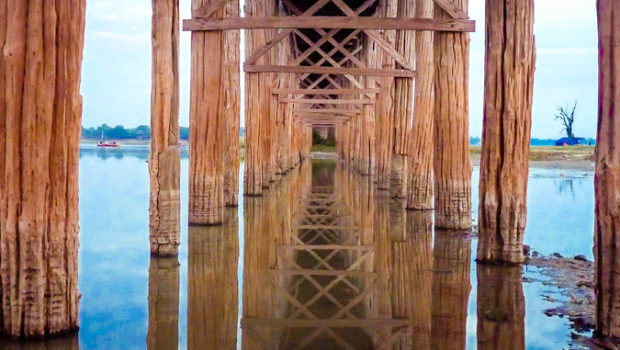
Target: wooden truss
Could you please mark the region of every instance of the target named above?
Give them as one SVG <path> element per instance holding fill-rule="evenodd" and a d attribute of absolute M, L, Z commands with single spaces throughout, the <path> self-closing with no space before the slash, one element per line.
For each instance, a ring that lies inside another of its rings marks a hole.
<path fill-rule="evenodd" d="M 414 60 L 396 47 L 387 32 L 410 30 L 419 31 L 469 32 L 475 31 L 475 22 L 449 0 L 434 0 L 437 6 L 448 14 L 450 18 L 406 18 L 371 16 L 361 16 L 381 0 L 366 0 L 353 9 L 343 0 L 319 0 L 303 11 L 290 0 L 279 0 L 288 12 L 288 16 L 213 18 L 216 12 L 223 7 L 228 0 L 212 0 L 204 8 L 193 10 L 192 19 L 183 21 L 183 30 L 188 31 L 213 31 L 246 29 L 251 30 L 277 30 L 269 40 L 248 54 L 244 67 L 245 73 L 273 73 L 281 75 L 293 75 L 299 83 L 298 88 L 274 88 L 271 94 L 278 95 L 277 102 L 281 104 L 292 104 L 294 115 L 305 124 L 320 125 L 335 125 L 360 115 L 359 107 L 374 106 L 386 91 L 380 88 L 385 79 L 402 78 L 414 79 L 416 75 Z M 286 65 L 270 64 L 258 64 L 259 60 L 288 38 L 295 45 Z M 385 59 L 391 60 L 392 64 L 370 67 L 361 57 L 364 45 L 376 46 Z M 335 6 L 343 16 L 316 16 L 326 5 Z M 333 110 L 334 105 L 340 109 Z"/>

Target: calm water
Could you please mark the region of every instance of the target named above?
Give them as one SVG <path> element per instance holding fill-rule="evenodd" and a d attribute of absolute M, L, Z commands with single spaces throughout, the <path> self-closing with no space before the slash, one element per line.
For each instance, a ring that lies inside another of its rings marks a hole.
<path fill-rule="evenodd" d="M 501 349 L 503 344 L 521 344 L 530 349 L 556 349 L 568 346 L 570 331 L 567 320 L 546 317 L 541 311 L 556 306 L 542 299 L 541 294 L 559 294 L 540 283 L 521 283 L 522 268 L 475 268 L 476 241 L 456 232 L 433 232 L 431 214 L 407 211 L 380 192 L 374 191 L 366 178 L 357 177 L 331 163 L 306 163 L 261 197 L 240 198 L 240 208 L 227 210 L 227 225 L 217 227 L 182 227 L 182 243 L 178 259 L 150 259 L 148 239 L 148 209 L 149 185 L 147 165 L 148 147 L 126 147 L 121 150 L 102 150 L 83 146 L 80 162 L 80 265 L 79 286 L 82 294 L 80 316 L 81 328 L 78 335 L 35 345 L 27 349 L 143 349 L 154 343 L 153 349 L 274 349 L 389 348 L 410 349 Z M 558 252 L 566 256 L 584 254 L 592 259 L 593 211 L 593 173 L 584 171 L 532 169 L 530 173 L 528 223 L 525 242 L 544 255 Z M 188 161 L 186 153 L 182 158 L 182 221 L 187 221 L 187 180 Z M 492 322 L 477 314 L 502 308 L 510 315 L 505 322 Z M 478 168 L 473 171 L 473 193 L 477 194 Z M 0 343 L 0 348 L 23 349 L 27 347 Z M 538 274 L 536 270 L 525 267 L 525 276 Z"/>

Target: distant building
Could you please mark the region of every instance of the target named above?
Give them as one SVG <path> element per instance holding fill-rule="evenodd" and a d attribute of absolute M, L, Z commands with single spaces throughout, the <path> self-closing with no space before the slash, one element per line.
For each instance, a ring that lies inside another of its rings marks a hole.
<path fill-rule="evenodd" d="M 565 138 L 558 139 L 555 143 L 556 146 L 566 146 L 583 145 L 587 144 L 587 142 L 585 138 L 575 138 L 563 137 Z"/>

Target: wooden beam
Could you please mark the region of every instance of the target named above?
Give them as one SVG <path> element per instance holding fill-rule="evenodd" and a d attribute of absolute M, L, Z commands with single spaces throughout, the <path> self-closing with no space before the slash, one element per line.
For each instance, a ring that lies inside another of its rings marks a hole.
<path fill-rule="evenodd" d="M 375 104 L 375 101 L 371 99 L 305 99 L 283 98 L 279 98 L 277 102 L 284 103 L 291 103 L 314 104 L 334 104 L 338 105 L 347 104 L 353 104 L 357 105 L 364 104 Z"/>
<path fill-rule="evenodd" d="M 250 65 L 244 65 L 244 70 L 246 73 L 265 72 L 292 73 L 328 74 L 376 76 L 382 76 L 405 77 L 415 78 L 416 72 L 412 70 L 394 69 L 383 69 L 361 68 L 328 67 L 298 66 L 266 65 L 262 66 Z"/>
<path fill-rule="evenodd" d="M 470 17 L 463 11 L 456 6 L 449 0 L 433 0 L 435 4 L 436 4 L 442 9 L 449 15 L 453 18 L 458 19 L 466 19 Z"/>
<path fill-rule="evenodd" d="M 206 31 L 240 29 L 285 29 L 308 28 L 333 29 L 374 29 L 397 30 L 422 30 L 452 32 L 475 32 L 475 21 L 462 19 L 414 19 L 392 18 L 366 17 L 324 16 L 293 16 L 289 17 L 245 17 L 218 19 L 196 18 L 183 21 L 183 31 Z"/>
<path fill-rule="evenodd" d="M 380 93 L 380 89 L 376 88 L 354 89 L 294 89 L 276 88 L 272 90 L 272 94 L 292 94 L 315 95 L 336 95 L 359 94 L 376 94 Z"/>
<path fill-rule="evenodd" d="M 344 115 L 355 115 L 361 113 L 360 111 L 344 109 L 309 109 L 300 108 L 296 109 L 293 109 L 293 113 L 303 113 L 314 114 L 312 113 L 320 114 L 324 114 L 329 115 L 333 114 Z"/>

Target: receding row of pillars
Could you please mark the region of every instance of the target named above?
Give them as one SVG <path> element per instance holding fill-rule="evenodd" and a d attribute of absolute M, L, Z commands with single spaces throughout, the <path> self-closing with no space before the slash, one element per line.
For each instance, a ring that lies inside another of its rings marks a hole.
<path fill-rule="evenodd" d="M 22 339 L 61 333 L 78 327 L 79 293 L 77 283 L 78 222 L 78 170 L 82 99 L 79 92 L 85 21 L 85 0 L 57 0 L 52 6 L 33 0 L 5 0 L 0 2 L 0 134 L 0 318 L 2 334 Z M 413 35 L 397 35 L 392 38 L 400 49 L 416 52 L 417 82 L 398 77 L 392 86 L 400 91 L 393 102 L 398 112 L 379 104 L 398 131 L 375 134 L 375 125 L 382 123 L 371 109 L 338 129 L 341 157 L 364 175 L 377 175 L 383 188 L 394 182 L 408 186 L 395 195 L 407 196 L 409 209 L 434 209 L 437 227 L 468 229 L 471 225 L 471 167 L 468 149 L 468 33 L 419 32 Z M 533 1 L 487 0 L 485 100 L 480 195 L 480 241 L 478 255 L 480 261 L 515 263 L 523 262 L 522 248 L 526 214 L 527 178 L 535 49 L 533 30 Z M 192 68 L 190 120 L 190 224 L 221 224 L 226 206 L 236 206 L 239 157 L 239 112 L 240 108 L 239 31 L 192 32 Z M 616 248 L 620 243 L 620 109 L 620 74 L 620 3 L 614 0 L 599 0 L 599 111 L 596 156 L 596 217 L 595 238 L 597 313 L 597 334 L 604 337 L 620 337 L 620 259 Z M 175 255 L 178 251 L 180 226 L 178 124 L 178 0 L 153 0 L 153 58 L 151 186 L 151 252 L 160 255 Z M 270 92 L 275 80 L 281 86 L 292 86 L 294 80 L 278 79 L 271 73 L 247 73 L 246 77 L 246 157 L 245 194 L 256 195 L 306 156 L 311 142 L 310 129 L 275 101 Z M 415 12 L 404 8 L 396 15 L 440 18 L 446 15 L 429 0 L 415 0 Z M 246 16 L 273 16 L 281 9 L 262 0 L 246 3 Z M 250 52 L 275 36 L 275 30 L 247 31 L 246 52 Z M 230 0 L 215 13 L 214 18 L 239 17 L 238 3 Z M 258 60 L 260 64 L 278 61 L 280 55 L 268 53 Z M 402 116 L 411 106 L 407 99 L 414 101 L 412 125 Z M 192 9 L 199 9 L 215 1 L 192 0 Z M 466 12 L 467 0 L 455 0 L 454 5 Z M 384 158 L 378 163 L 375 156 L 378 143 Z M 290 51 L 291 43 L 283 43 L 280 54 Z M 389 6 L 381 5 L 379 10 L 389 14 Z M 402 127 L 412 131 L 402 136 Z"/>

